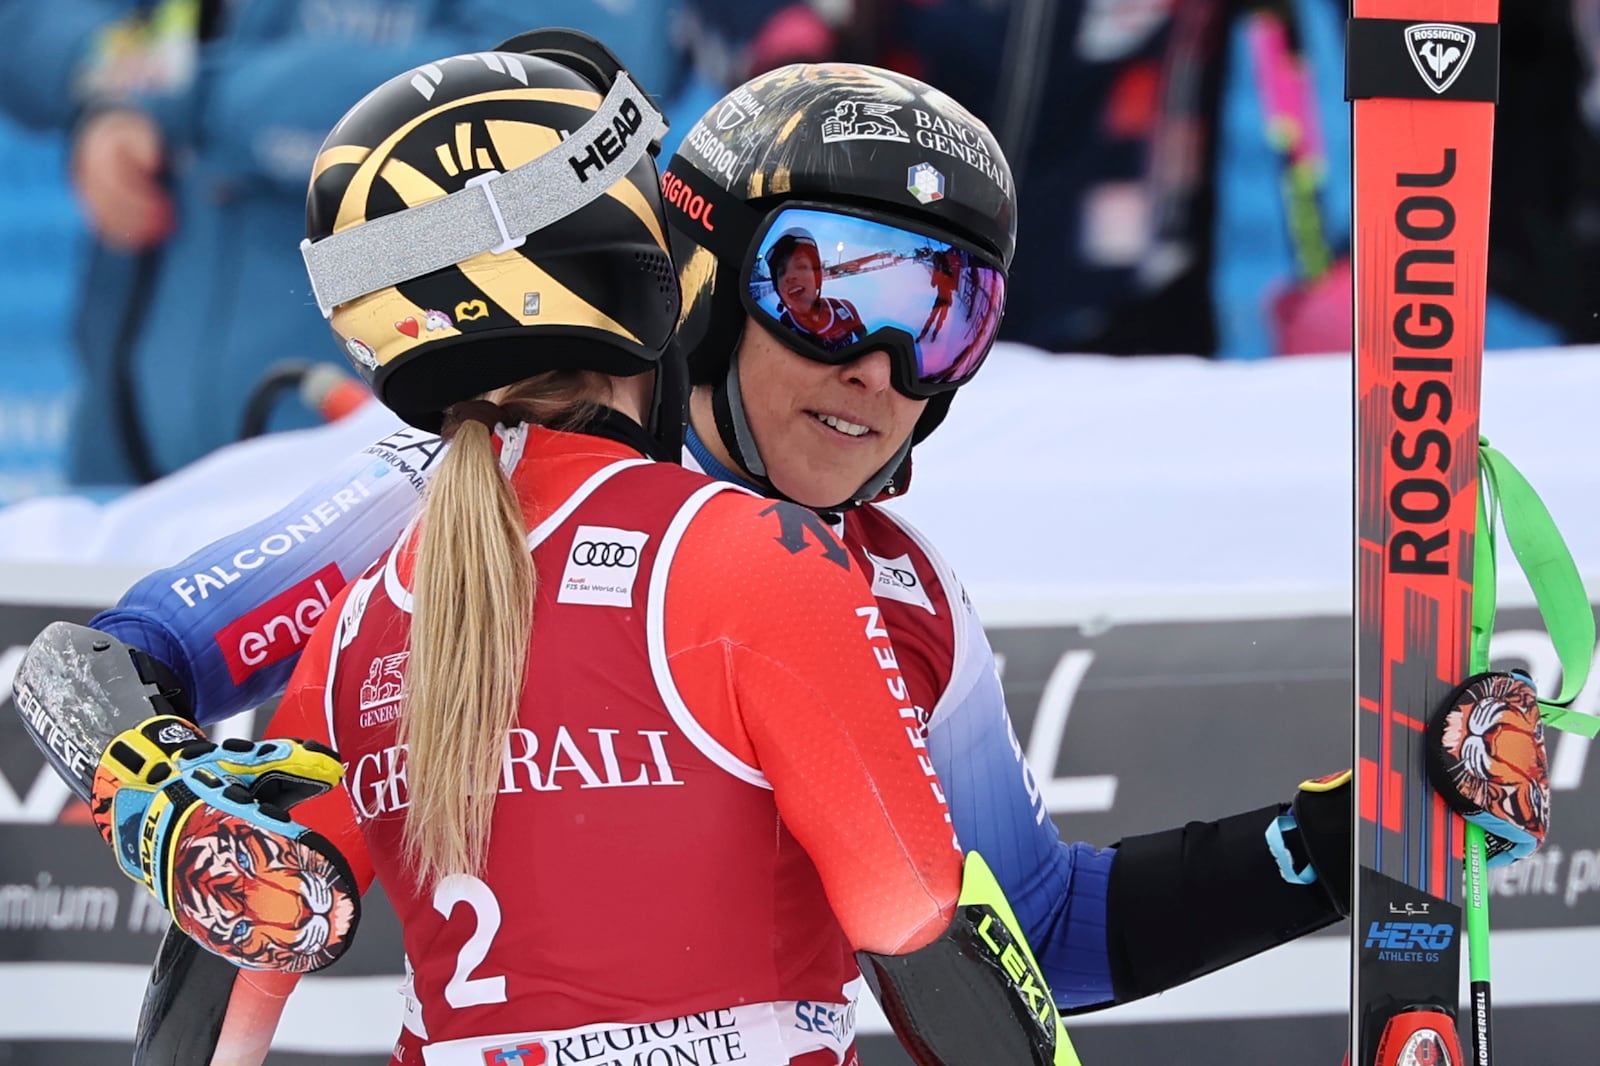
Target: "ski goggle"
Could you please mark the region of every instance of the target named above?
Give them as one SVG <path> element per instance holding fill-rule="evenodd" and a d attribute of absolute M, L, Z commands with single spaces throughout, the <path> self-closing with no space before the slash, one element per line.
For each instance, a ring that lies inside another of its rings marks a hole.
<path fill-rule="evenodd" d="M 791 203 L 774 212 L 757 231 L 745 268 L 744 301 L 747 311 L 804 357 L 830 365 L 842 365 L 880 348 L 890 354 L 895 388 L 911 398 L 927 398 L 953 390 L 973 378 L 992 347 L 1002 317 L 1006 290 L 1006 271 L 990 256 L 951 236 L 905 229 L 870 215 Z"/>

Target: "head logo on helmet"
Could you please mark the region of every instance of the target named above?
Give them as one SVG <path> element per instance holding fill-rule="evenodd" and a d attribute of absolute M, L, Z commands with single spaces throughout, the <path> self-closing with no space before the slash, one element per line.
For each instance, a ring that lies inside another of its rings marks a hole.
<path fill-rule="evenodd" d="M 644 116 L 636 101 L 624 100 L 617 117 L 612 120 L 611 128 L 602 128 L 582 154 L 571 156 L 569 160 L 580 182 L 588 182 L 591 172 L 600 171 L 620 156 L 631 138 L 637 134 L 644 121 Z"/>
<path fill-rule="evenodd" d="M 651 152 L 665 124 L 655 107 L 602 45 L 574 31 L 538 31 L 495 51 L 439 60 L 393 78 L 363 98 L 335 126 L 318 153 L 308 194 L 306 258 L 314 293 L 346 353 L 380 400 L 413 425 L 436 430 L 445 406 L 547 370 L 583 368 L 622 376 L 649 371 L 666 359 L 679 313 L 658 178 Z"/>

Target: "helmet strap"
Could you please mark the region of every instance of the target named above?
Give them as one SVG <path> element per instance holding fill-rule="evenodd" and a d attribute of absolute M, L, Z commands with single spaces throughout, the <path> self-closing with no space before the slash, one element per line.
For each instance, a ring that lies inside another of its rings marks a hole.
<path fill-rule="evenodd" d="M 737 344 L 728 361 L 728 368 L 722 379 L 714 386 L 713 405 L 718 432 L 730 455 L 743 471 L 773 493 L 778 493 L 767 478 L 766 468 L 749 425 L 743 401 L 739 378 Z"/>
<path fill-rule="evenodd" d="M 652 399 L 647 430 L 656 443 L 656 450 L 651 458 L 679 464 L 682 460 L 689 391 L 688 368 L 675 336 L 656 365 Z"/>
<path fill-rule="evenodd" d="M 882 467 L 857 490 L 848 506 L 858 506 L 876 499 L 896 480 L 897 476 L 907 464 L 913 444 L 912 438 L 909 434 L 902 445 L 886 464 Z"/>

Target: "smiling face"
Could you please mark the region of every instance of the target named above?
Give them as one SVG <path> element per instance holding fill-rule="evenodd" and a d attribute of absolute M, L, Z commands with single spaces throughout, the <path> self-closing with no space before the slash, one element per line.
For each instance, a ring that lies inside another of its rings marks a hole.
<path fill-rule="evenodd" d="M 771 482 L 787 497 L 810 507 L 830 507 L 845 501 L 892 458 L 910 436 L 928 401 L 910 399 L 893 388 L 889 355 L 878 349 L 839 367 L 819 363 L 795 353 L 754 322 L 748 320 L 738 354 L 739 380 L 746 416 Z M 717 440 L 714 426 L 696 419 L 702 440 Z"/>
<path fill-rule="evenodd" d="M 775 283 L 778 297 L 793 315 L 809 317 L 820 296 L 822 275 L 821 262 L 815 245 L 802 243 L 797 245 L 780 271 Z"/>

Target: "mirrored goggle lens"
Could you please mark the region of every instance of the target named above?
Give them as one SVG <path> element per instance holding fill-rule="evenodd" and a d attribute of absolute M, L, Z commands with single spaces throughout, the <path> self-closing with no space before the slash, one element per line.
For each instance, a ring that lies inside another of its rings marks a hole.
<path fill-rule="evenodd" d="M 748 281 L 751 302 L 763 313 L 822 353 L 841 352 L 884 328 L 897 328 L 914 338 L 917 379 L 926 384 L 954 384 L 971 376 L 992 346 L 1003 311 L 1006 282 L 1002 272 L 972 252 L 938 239 L 868 219 L 802 208 L 783 210 L 764 231 Z"/>

